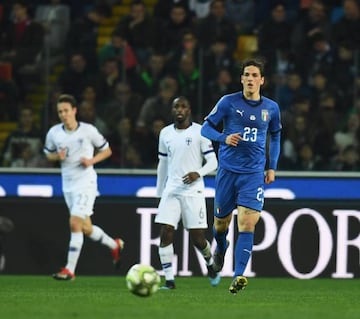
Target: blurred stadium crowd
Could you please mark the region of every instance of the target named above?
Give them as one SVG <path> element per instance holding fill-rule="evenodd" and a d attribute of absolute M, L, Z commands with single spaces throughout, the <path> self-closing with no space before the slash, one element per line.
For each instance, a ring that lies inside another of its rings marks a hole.
<path fill-rule="evenodd" d="M 18 1 L 4 0 L 0 5 L 0 129 L 1 167 L 50 167 L 42 153 L 44 135 L 50 126 L 57 122 L 55 100 L 60 93 L 73 94 L 79 102 L 78 115 L 80 120 L 92 123 L 108 138 L 113 151 L 112 157 L 100 167 L 107 168 L 155 168 L 157 164 L 157 142 L 160 129 L 172 121 L 170 103 L 175 96 L 184 95 L 191 101 L 194 120 L 200 123 L 221 96 L 240 89 L 239 65 L 244 58 L 255 56 L 266 59 L 266 81 L 262 93 L 278 101 L 283 115 L 282 151 L 278 170 L 323 171 L 358 171 L 360 167 L 359 149 L 360 143 L 360 0 L 331 1 L 271 0 L 120 0 L 86 1 L 46 0 Z"/>

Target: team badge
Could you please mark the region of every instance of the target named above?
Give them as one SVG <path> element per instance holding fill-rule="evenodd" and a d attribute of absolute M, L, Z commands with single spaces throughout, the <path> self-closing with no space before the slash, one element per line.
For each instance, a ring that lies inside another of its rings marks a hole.
<path fill-rule="evenodd" d="M 269 118 L 269 115 L 268 110 L 263 109 L 261 112 L 261 117 L 262 121 L 263 121 L 267 122 Z"/>

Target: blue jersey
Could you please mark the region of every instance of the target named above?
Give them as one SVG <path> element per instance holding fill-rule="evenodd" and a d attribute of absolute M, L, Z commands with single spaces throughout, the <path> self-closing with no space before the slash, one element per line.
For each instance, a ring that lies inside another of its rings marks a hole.
<path fill-rule="evenodd" d="M 268 133 L 279 134 L 282 127 L 281 123 L 279 106 L 276 102 L 268 98 L 261 96 L 260 101 L 253 101 L 245 99 L 242 92 L 237 92 L 229 95 L 224 95 L 217 103 L 206 119 L 209 125 L 214 128 L 222 122 L 223 126 L 223 133 L 218 132 L 214 135 L 214 130 L 210 131 L 205 129 L 206 123 L 204 123 L 202 134 L 211 139 L 220 142 L 219 151 L 219 166 L 227 170 L 238 173 L 251 173 L 264 171 L 266 162 L 266 145 Z M 242 139 L 236 147 L 225 144 L 226 136 L 234 133 L 240 133 Z M 273 152 L 276 155 L 270 159 L 270 168 L 275 169 L 277 164 L 278 156 L 278 151 Z M 278 138 L 277 145 L 269 146 L 280 149 L 280 142 Z M 270 149 L 270 157 L 272 153 Z"/>

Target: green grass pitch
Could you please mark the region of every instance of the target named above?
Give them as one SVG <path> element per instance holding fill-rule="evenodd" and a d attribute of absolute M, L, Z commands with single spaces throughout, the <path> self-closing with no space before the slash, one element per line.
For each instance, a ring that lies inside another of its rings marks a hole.
<path fill-rule="evenodd" d="M 310 319 L 314 318 L 337 319 L 360 319 L 360 279 L 318 279 L 306 280 L 275 278 L 249 278 L 249 285 L 245 290 L 233 296 L 227 291 L 231 278 L 223 278 L 218 287 L 211 287 L 207 278 L 197 277 L 190 278 L 180 277 L 176 279 L 178 289 L 171 291 L 161 290 L 151 297 L 138 297 L 127 291 L 124 277 L 78 276 L 74 282 L 58 282 L 47 276 L 14 276 L 0 275 L 0 319 L 7 319 L 110 319 L 114 318 L 125 319 L 161 318 L 172 319 L 230 319 L 234 318 L 249 319 L 255 318 L 268 319 Z"/>

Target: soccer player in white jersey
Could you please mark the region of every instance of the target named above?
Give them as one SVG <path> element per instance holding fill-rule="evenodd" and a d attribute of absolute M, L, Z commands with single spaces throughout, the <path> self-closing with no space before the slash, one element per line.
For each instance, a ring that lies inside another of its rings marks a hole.
<path fill-rule="evenodd" d="M 159 138 L 159 160 L 157 170 L 157 196 L 161 197 L 155 222 L 160 224 L 160 245 L 158 251 L 166 282 L 163 288 L 174 289 L 175 283 L 172 262 L 174 254 L 173 240 L 175 231 L 181 219 L 184 228 L 188 230 L 193 244 L 200 251 L 204 258 L 208 269 L 208 275 L 211 285 L 216 286 L 220 283 L 220 275 L 213 270 L 213 260 L 209 243 L 205 237 L 205 230 L 208 228 L 203 176 L 217 169 L 217 159 L 213 147 L 212 142 L 200 134 L 201 125 L 191 121 L 191 108 L 188 100 L 184 97 L 177 97 L 172 104 L 172 110 L 174 118 L 174 123 L 167 126 L 161 130 Z"/>
<path fill-rule="evenodd" d="M 44 149 L 45 153 L 49 161 L 59 161 L 61 165 L 62 187 L 65 201 L 70 214 L 70 229 L 71 233 L 66 266 L 57 273 L 53 274 L 53 278 L 60 280 L 71 280 L 75 279 L 75 271 L 79 258 L 85 235 L 91 239 L 99 242 L 109 248 L 111 253 L 114 264 L 118 266 L 120 259 L 120 253 L 123 248 L 124 243 L 120 238 L 113 239 L 98 226 L 92 224 L 91 217 L 93 213 L 93 208 L 97 194 L 97 175 L 93 165 L 102 161 L 111 156 L 112 152 L 107 141 L 92 124 L 77 121 L 76 117 L 77 107 L 77 103 L 73 96 L 64 94 L 59 97 L 57 103 L 57 111 L 61 123 L 51 127 L 47 134 Z"/>
<path fill-rule="evenodd" d="M 225 253 L 230 243 L 226 240 L 233 210 L 237 209 L 237 219 L 238 235 L 235 247 L 235 266 L 234 277 L 229 289 L 230 293 L 235 294 L 247 286 L 248 280 L 243 274 L 252 252 L 255 227 L 260 218 L 264 202 L 264 184 L 271 184 L 275 179 L 275 173 L 280 152 L 280 134 L 282 127 L 279 107 L 276 102 L 260 94 L 261 87 L 264 83 L 264 65 L 262 61 L 257 59 L 250 59 L 243 62 L 241 75 L 242 91 L 225 95 L 218 101 L 202 126 L 201 135 L 219 143 L 219 167 L 215 181 L 214 225 L 213 232 L 217 245 L 214 255 L 215 270 L 220 271 L 223 267 Z M 224 126 L 221 133 L 216 129 L 221 122 Z M 267 150 L 267 141 L 269 137 L 269 147 Z"/>

